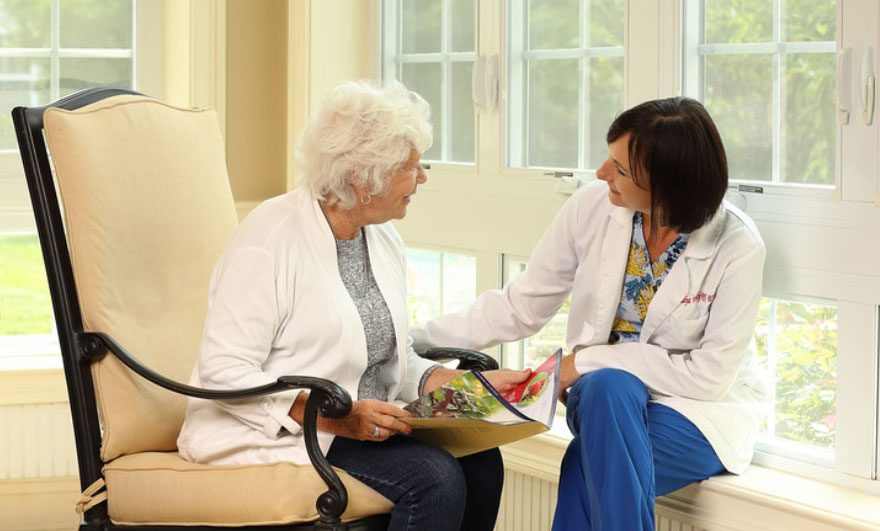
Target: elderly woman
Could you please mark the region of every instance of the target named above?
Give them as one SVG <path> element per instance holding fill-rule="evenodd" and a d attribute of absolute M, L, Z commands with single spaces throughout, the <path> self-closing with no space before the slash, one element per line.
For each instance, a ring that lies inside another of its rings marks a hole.
<path fill-rule="evenodd" d="M 567 397 L 567 417 L 573 437 L 562 463 L 554 530 L 641 530 L 654 528 L 654 497 L 726 471 L 739 473 L 749 464 L 766 394 L 764 380 L 749 346 L 761 294 L 764 245 L 751 219 L 723 199 L 728 180 L 726 157 L 720 136 L 704 107 L 693 99 L 673 98 L 643 103 L 619 115 L 608 130 L 609 157 L 596 173 L 599 180 L 578 191 L 563 207 L 534 250 L 526 271 L 503 289 L 483 293 L 471 308 L 435 319 L 413 334 L 416 349 L 439 344 L 477 348 L 520 339 L 535 333 L 556 314 L 566 296 L 572 295 L 566 341 L 573 352 L 563 360 L 560 381 L 563 401 Z"/>
<path fill-rule="evenodd" d="M 405 248 L 390 220 L 403 218 L 419 184 L 427 181 L 418 157 L 432 142 L 428 105 L 422 98 L 395 82 L 383 88 L 367 83 L 345 83 L 332 91 L 313 115 L 302 140 L 303 178 L 301 188 L 262 203 L 242 222 L 215 269 L 210 286 L 209 307 L 198 363 L 191 381 L 206 388 L 231 389 L 262 385 L 289 373 L 327 378 L 344 387 L 356 400 L 349 415 L 340 419 L 319 418 L 319 443 L 328 460 L 394 502 L 390 530 L 493 529 L 504 475 L 498 449 L 457 459 L 442 450 L 406 437 L 411 429 L 402 419 L 410 414 L 392 403 L 396 400 L 411 401 L 459 374 L 418 357 L 411 348 L 407 321 Z M 301 427 L 307 392 L 291 392 L 260 399 L 218 402 L 192 399 L 178 443 L 182 456 L 193 461 L 221 465 L 279 462 L 308 463 Z M 485 373 L 499 388 L 508 389 L 528 376 L 523 372 L 493 371 Z"/>

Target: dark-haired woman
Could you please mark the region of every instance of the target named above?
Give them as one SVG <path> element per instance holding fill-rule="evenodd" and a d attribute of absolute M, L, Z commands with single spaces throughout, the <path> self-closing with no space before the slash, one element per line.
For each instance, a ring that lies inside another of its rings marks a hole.
<path fill-rule="evenodd" d="M 722 199 L 728 183 L 726 156 L 717 129 L 703 106 L 692 99 L 675 98 L 645 102 L 619 115 L 608 131 L 609 157 L 597 172 L 598 179 L 572 195 L 540 240 L 525 272 L 501 290 L 486 292 L 467 310 L 439 317 L 413 333 L 417 350 L 441 344 L 478 348 L 531 336 L 553 317 L 568 294 L 572 295 L 566 338 L 571 354 L 564 358 L 560 384 L 573 437 L 562 464 L 554 529 L 640 530 L 654 528 L 654 498 L 724 471 L 739 473 L 749 464 L 766 394 L 766 383 L 749 346 L 761 294 L 764 245 L 751 219 Z"/>

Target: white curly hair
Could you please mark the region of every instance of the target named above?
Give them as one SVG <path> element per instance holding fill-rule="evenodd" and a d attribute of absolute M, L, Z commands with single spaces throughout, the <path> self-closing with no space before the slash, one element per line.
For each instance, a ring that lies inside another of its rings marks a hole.
<path fill-rule="evenodd" d="M 302 172 L 301 184 L 307 187 L 315 197 L 331 205 L 338 205 L 344 209 L 352 209 L 359 200 L 351 185 L 365 186 L 372 195 L 382 195 L 387 191 L 391 174 L 410 158 L 413 147 L 421 154 L 432 145 L 432 130 L 430 120 L 430 107 L 423 98 L 397 81 L 391 81 L 382 86 L 370 81 L 345 82 L 328 93 L 310 119 L 300 143 L 298 157 Z"/>

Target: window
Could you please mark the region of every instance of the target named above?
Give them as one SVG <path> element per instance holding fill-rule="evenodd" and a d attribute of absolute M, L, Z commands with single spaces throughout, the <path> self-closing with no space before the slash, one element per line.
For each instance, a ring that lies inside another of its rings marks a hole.
<path fill-rule="evenodd" d="M 0 149 L 15 149 L 17 146 L 9 112 L 15 105 L 36 105 L 49 102 L 80 89 L 99 84 L 131 88 L 134 84 L 133 52 L 134 10 L 132 0 L 97 1 L 93 0 L 22 0 L 3 2 L 0 6 L 0 71 Z"/>
<path fill-rule="evenodd" d="M 880 28 L 876 3 L 860 0 L 689 0 L 654 2 L 632 0 L 483 0 L 472 2 L 473 18 L 462 18 L 462 24 L 473 27 L 477 85 L 493 86 L 490 69 L 483 73 L 479 65 L 497 56 L 497 106 L 460 106 L 440 97 L 444 114 L 475 109 L 474 165 L 436 164 L 407 218 L 397 225 L 405 240 L 433 248 L 468 249 L 475 259 L 476 293 L 501 286 L 518 271 L 572 188 L 544 175 L 548 171 L 589 175 L 606 154 L 605 133 L 616 112 L 650 99 L 684 95 L 703 101 L 718 125 L 727 150 L 735 201 L 755 222 L 767 247 L 760 322 L 755 337 L 762 361 L 773 373 L 773 415 L 764 426 L 757 463 L 877 491 L 880 457 L 878 394 L 880 287 L 880 250 L 873 244 L 880 221 L 877 193 L 880 188 L 880 119 L 862 113 L 870 102 L 870 82 L 880 69 Z M 503 348 L 505 365 L 518 368 L 540 358 L 542 350 L 564 344 L 565 317 L 561 314 L 535 337 Z M 406 2 L 384 0 L 384 76 L 400 78 L 400 18 L 388 21 Z M 450 6 L 438 0 L 440 18 L 435 32 L 455 32 L 459 20 L 442 15 Z M 848 105 L 851 112 L 848 123 L 837 107 Z M 415 1 L 421 14 L 433 3 Z"/>
<path fill-rule="evenodd" d="M 509 35 L 508 162 L 511 167 L 540 167 L 594 169 L 601 165 L 607 153 L 605 138 L 608 126 L 622 107 L 624 76 L 624 18 L 625 2 L 621 0 L 528 0 L 509 3 Z"/>
<path fill-rule="evenodd" d="M 535 368 L 561 347 L 565 353 L 567 323 L 571 301 L 570 295 L 564 302 L 557 314 L 537 334 L 518 342 L 504 344 L 502 359 L 504 366 L 512 369 Z M 504 256 L 504 284 L 508 283 L 521 273 L 525 271 L 527 264 L 526 260 Z"/>
<path fill-rule="evenodd" d="M 474 0 L 387 0 L 385 4 L 385 66 L 386 75 L 396 78 L 423 97 L 431 105 L 434 137 L 434 144 L 423 155 L 422 159 L 436 161 L 473 163 L 475 159 L 475 120 L 472 102 L 472 73 L 476 52 L 475 28 L 476 6 Z"/>
<path fill-rule="evenodd" d="M 834 186 L 836 137 L 835 105 L 837 8 L 835 0 L 687 0 L 685 16 L 686 39 L 684 51 L 684 94 L 703 101 L 718 126 L 727 151 L 731 179 L 806 185 Z"/>
<path fill-rule="evenodd" d="M 832 463 L 837 436 L 837 339 L 838 335 L 837 308 L 826 304 L 806 303 L 764 298 L 761 303 L 755 336 L 760 361 L 767 370 L 771 383 L 771 409 L 762 429 L 762 448 L 773 453 L 809 455 L 812 459 Z"/>
<path fill-rule="evenodd" d="M 160 7 L 157 3 L 137 2 L 131 0 L 7 0 L 0 3 L 0 355 L 15 368 L 23 358 L 47 355 L 57 350 L 50 300 L 39 243 L 36 236 L 10 112 L 13 107 L 44 104 L 89 86 L 102 85 L 133 88 L 147 77 L 157 78 L 157 65 L 139 58 L 139 32 L 147 29 L 135 25 L 139 17 L 155 22 Z M 152 47 L 161 45 L 154 31 Z"/>
<path fill-rule="evenodd" d="M 409 248 L 407 254 L 408 307 L 410 314 L 410 325 L 422 325 L 433 317 L 464 308 L 476 298 L 476 262 L 473 256 L 455 253 Z"/>

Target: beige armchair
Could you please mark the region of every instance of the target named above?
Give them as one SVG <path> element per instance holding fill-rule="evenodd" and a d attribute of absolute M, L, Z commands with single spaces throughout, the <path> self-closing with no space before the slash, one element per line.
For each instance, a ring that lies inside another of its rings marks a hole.
<path fill-rule="evenodd" d="M 206 391 L 182 385 L 193 367 L 203 324 L 209 275 L 237 222 L 225 166 L 224 144 L 213 109 L 180 109 L 126 90 L 89 89 L 42 108 L 15 108 L 13 114 L 47 268 L 73 416 L 83 496 L 77 508 L 83 515 L 81 530 L 136 526 L 287 526 L 344 529 L 385 529 L 391 502 L 342 471 L 332 469 L 318 450 L 310 453 L 315 467 L 287 463 L 219 468 L 186 462 L 176 453 L 176 439 L 185 414 L 185 395 L 215 398 L 250 396 L 301 387 L 311 388 L 304 430 L 316 449 L 315 419 L 319 411 L 328 416 L 344 415 L 350 408 L 350 399 L 343 389 L 326 380 L 289 376 L 270 386 L 238 392 Z"/>

